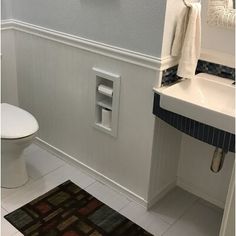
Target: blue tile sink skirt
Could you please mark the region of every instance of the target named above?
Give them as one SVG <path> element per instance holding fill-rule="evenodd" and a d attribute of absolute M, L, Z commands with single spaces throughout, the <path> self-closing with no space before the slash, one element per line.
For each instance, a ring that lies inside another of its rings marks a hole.
<path fill-rule="evenodd" d="M 155 115 L 170 125 L 184 133 L 199 140 L 209 144 L 215 147 L 217 147 L 221 148 L 225 151 L 235 152 L 235 135 L 231 133 L 216 128 L 199 122 L 186 117 L 167 110 L 161 108 L 160 105 L 160 95 L 156 94 L 154 94 L 154 99 L 153 114 Z"/>

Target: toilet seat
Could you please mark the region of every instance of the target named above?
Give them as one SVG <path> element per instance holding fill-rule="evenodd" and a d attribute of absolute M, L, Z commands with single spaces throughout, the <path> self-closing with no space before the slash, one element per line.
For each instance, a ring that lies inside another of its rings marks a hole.
<path fill-rule="evenodd" d="M 6 103 L 2 103 L 1 106 L 1 138 L 4 139 L 18 139 L 26 137 L 31 135 L 38 131 L 39 127 L 37 120 L 28 112 L 20 108 Z"/>

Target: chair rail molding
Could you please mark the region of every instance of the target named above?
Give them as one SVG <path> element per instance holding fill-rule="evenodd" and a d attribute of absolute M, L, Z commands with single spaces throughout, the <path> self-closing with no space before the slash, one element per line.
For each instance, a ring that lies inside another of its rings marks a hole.
<path fill-rule="evenodd" d="M 25 22 L 13 19 L 6 20 L 1 20 L 1 31 L 9 30 L 13 30 L 29 34 L 46 39 L 67 45 L 73 47 L 79 48 L 94 53 L 102 55 L 129 63 L 157 71 L 161 71 L 166 69 L 172 66 L 177 64 L 176 58 L 170 56 L 162 57 L 158 57 L 137 52 L 122 48 L 117 47 L 112 45 L 108 45 L 103 43 L 80 37 L 62 32 L 43 27 Z"/>
<path fill-rule="evenodd" d="M 234 29 L 235 25 L 235 20 L 236 10 L 234 9 L 233 8 L 233 1 L 231 0 L 208 0 L 208 6 L 207 19 L 207 23 L 213 26 L 217 26 L 224 27 L 230 29 Z"/>

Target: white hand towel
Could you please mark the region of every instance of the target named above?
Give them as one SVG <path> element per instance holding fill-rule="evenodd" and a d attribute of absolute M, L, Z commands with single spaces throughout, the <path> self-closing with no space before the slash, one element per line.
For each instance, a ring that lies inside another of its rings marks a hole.
<path fill-rule="evenodd" d="M 188 78 L 192 78 L 195 74 L 196 69 L 198 60 L 200 56 L 201 42 L 201 3 L 192 3 L 183 10 L 177 23 L 176 31 L 171 53 L 173 57 L 174 56 L 180 56 L 177 75 L 181 77 Z"/>

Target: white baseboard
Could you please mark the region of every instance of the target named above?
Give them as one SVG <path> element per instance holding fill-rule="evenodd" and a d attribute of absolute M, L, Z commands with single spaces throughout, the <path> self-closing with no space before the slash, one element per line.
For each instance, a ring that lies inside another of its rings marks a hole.
<path fill-rule="evenodd" d="M 160 200 L 170 191 L 174 188 L 176 187 L 176 180 L 172 181 L 174 182 L 171 182 L 164 187 L 150 200 L 148 200 L 147 207 L 147 209 L 150 209 Z"/>
<path fill-rule="evenodd" d="M 200 189 L 198 187 L 191 184 L 179 178 L 177 180 L 177 186 L 178 186 L 187 191 L 207 201 L 219 207 L 220 208 L 224 209 L 225 205 L 225 202 L 219 201 L 219 200 L 212 197 L 207 194 Z"/>
<path fill-rule="evenodd" d="M 109 178 L 105 176 L 101 173 L 97 171 L 83 163 L 59 149 L 53 146 L 41 139 L 37 137 L 36 136 L 34 143 L 38 144 L 38 145 L 55 155 L 69 164 L 80 168 L 85 172 L 93 177 L 97 180 L 119 192 L 132 200 L 137 202 L 147 208 L 148 204 L 148 203 L 145 199 L 126 188 L 118 183 Z"/>

